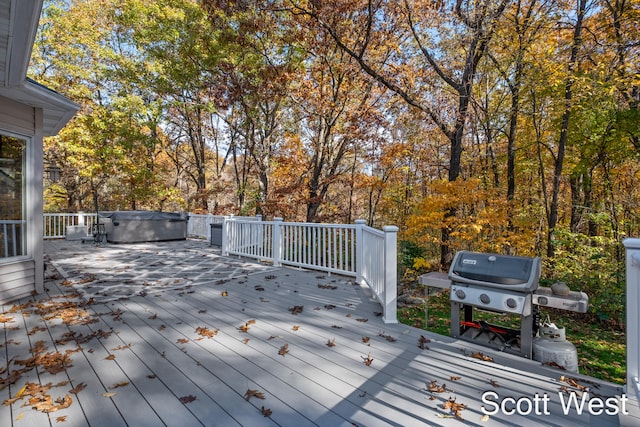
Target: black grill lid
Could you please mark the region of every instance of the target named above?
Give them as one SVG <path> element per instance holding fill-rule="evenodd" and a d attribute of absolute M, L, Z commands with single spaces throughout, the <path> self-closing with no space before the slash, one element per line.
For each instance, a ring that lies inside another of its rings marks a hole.
<path fill-rule="evenodd" d="M 526 292 L 533 292 L 537 288 L 540 275 L 540 258 L 520 257 L 495 254 L 464 251 L 460 251 L 455 256 L 449 272 L 449 279 L 455 282 Z"/>

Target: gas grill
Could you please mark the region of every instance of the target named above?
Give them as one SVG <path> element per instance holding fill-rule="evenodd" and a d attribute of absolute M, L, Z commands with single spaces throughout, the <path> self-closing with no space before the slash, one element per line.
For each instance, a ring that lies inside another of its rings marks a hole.
<path fill-rule="evenodd" d="M 538 287 L 542 262 L 539 257 L 532 258 L 463 251 L 456 254 L 449 271 L 451 315 L 451 336 L 529 358 L 532 358 L 532 344 L 539 325 L 539 306 L 544 306 L 579 312 L 586 312 L 589 298 L 582 292 L 570 292 L 565 295 L 554 294 L 551 289 Z M 519 316 L 520 324 L 519 329 L 509 328 L 474 320 L 474 309 L 515 316 Z"/>

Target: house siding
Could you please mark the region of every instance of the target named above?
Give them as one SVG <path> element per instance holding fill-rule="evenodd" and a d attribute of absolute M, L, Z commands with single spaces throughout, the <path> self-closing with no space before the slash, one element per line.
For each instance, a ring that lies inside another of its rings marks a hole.
<path fill-rule="evenodd" d="M 0 130 L 11 133 L 25 136 L 28 140 L 26 172 L 27 188 L 25 199 L 26 204 L 25 215 L 27 221 L 26 250 L 28 254 L 24 257 L 0 259 L 0 305 L 16 299 L 31 295 L 34 291 L 41 292 L 43 288 L 42 221 L 42 193 L 43 189 L 42 176 L 42 113 L 41 109 L 31 107 L 6 97 L 0 96 Z"/>

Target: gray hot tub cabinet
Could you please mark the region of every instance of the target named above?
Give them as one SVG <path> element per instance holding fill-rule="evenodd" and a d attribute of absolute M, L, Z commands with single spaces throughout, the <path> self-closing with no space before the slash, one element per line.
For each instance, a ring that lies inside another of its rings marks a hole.
<path fill-rule="evenodd" d="M 113 243 L 132 243 L 177 240 L 185 240 L 187 236 L 187 225 L 188 217 L 187 213 L 171 212 L 143 211 L 116 211 L 112 212 L 99 212 L 99 221 L 103 223 L 108 242 Z"/>

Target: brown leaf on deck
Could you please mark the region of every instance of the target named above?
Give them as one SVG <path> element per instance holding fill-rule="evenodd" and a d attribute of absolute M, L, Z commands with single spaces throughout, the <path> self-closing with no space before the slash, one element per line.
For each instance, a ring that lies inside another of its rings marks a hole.
<path fill-rule="evenodd" d="M 380 333 L 377 335 L 384 338 L 389 342 L 395 342 L 398 340 L 393 337 L 389 335 L 385 335 L 384 333 Z"/>
<path fill-rule="evenodd" d="M 300 327 L 299 325 L 294 325 L 292 328 L 293 331 L 298 331 Z"/>
<path fill-rule="evenodd" d="M 15 323 L 14 317 L 12 316 L 7 316 L 3 314 L 4 315 L 0 315 L 0 323 Z"/>
<path fill-rule="evenodd" d="M 481 352 L 473 352 L 471 355 L 472 358 L 475 358 L 483 361 L 492 362 L 494 361 L 492 357 L 486 355 Z"/>
<path fill-rule="evenodd" d="M 563 375 L 563 376 L 560 377 L 560 381 L 565 383 L 572 387 L 576 388 L 577 389 L 582 392 L 586 392 L 590 391 L 590 387 L 580 384 L 575 378 L 567 377 Z"/>
<path fill-rule="evenodd" d="M 334 347 L 336 345 L 335 342 L 335 338 L 331 338 L 333 339 L 329 339 L 327 343 L 325 344 L 329 347 Z"/>
<path fill-rule="evenodd" d="M 238 327 L 239 331 L 245 333 L 247 333 L 250 328 L 249 324 L 247 323 L 245 323 L 245 324 Z"/>
<path fill-rule="evenodd" d="M 443 403 L 442 408 L 446 410 L 450 410 L 453 415 L 459 420 L 463 420 L 462 413 L 461 415 L 462 410 L 466 408 L 466 405 L 461 403 L 456 403 L 456 399 L 451 397 L 450 396 L 449 400 Z"/>
<path fill-rule="evenodd" d="M 54 420 L 58 423 L 66 422 L 67 420 L 67 416 L 60 416 L 58 417 Z"/>
<path fill-rule="evenodd" d="M 245 338 L 243 341 L 244 344 L 249 344 L 247 343 L 251 340 L 249 338 Z"/>
<path fill-rule="evenodd" d="M 495 387 L 499 387 L 499 383 L 498 385 L 497 381 L 493 380 L 489 380 L 489 384 L 491 384 L 491 386 Z"/>
<path fill-rule="evenodd" d="M 244 396 L 246 400 L 250 400 L 251 397 L 256 397 L 256 398 L 264 400 L 265 398 L 264 394 L 261 392 L 260 391 L 251 389 L 247 389 L 246 394 L 245 392 Z"/>
<path fill-rule="evenodd" d="M 421 349 L 429 349 L 429 348 L 426 344 L 430 343 L 432 341 L 422 335 L 421 335 L 418 341 L 418 347 Z"/>
<path fill-rule="evenodd" d="M 75 387 L 70 390 L 68 391 L 73 394 L 77 394 L 78 393 L 86 388 L 86 384 L 82 382 L 78 384 Z"/>
<path fill-rule="evenodd" d="M 357 318 L 356 321 L 364 323 L 368 322 L 368 318 Z"/>
<path fill-rule="evenodd" d="M 370 337 L 365 336 L 363 337 L 362 338 L 362 342 L 366 344 L 367 343 L 369 343 L 370 339 Z"/>
<path fill-rule="evenodd" d="M 299 305 L 297 305 L 288 309 L 294 315 L 295 315 L 299 314 L 303 312 L 303 306 Z"/>
<path fill-rule="evenodd" d="M 459 376 L 450 376 L 450 380 L 455 381 L 457 381 L 461 379 L 461 377 Z"/>
<path fill-rule="evenodd" d="M 187 395 L 189 396 L 184 396 L 179 398 L 180 402 L 181 402 L 184 404 L 189 403 L 196 400 L 197 399 L 196 397 L 192 395 Z"/>
<path fill-rule="evenodd" d="M 112 354 L 108 355 L 110 356 L 105 357 L 106 360 L 115 360 L 116 356 Z"/>
<path fill-rule="evenodd" d="M 273 414 L 272 413 L 271 409 L 267 408 L 266 409 L 263 405 L 261 408 L 261 412 L 264 417 L 269 417 Z"/>
<path fill-rule="evenodd" d="M 427 389 L 429 392 L 436 393 L 442 393 L 446 391 L 447 391 L 446 386 L 446 384 L 439 385 L 438 386 L 437 381 L 433 380 L 428 384 Z"/>
<path fill-rule="evenodd" d="M 323 289 L 335 290 L 339 287 L 338 286 L 334 285 L 328 285 L 317 284 L 318 288 Z"/>
<path fill-rule="evenodd" d="M 127 381 L 124 381 L 117 383 L 110 387 L 110 389 L 114 389 L 127 386 L 130 383 Z"/>
<path fill-rule="evenodd" d="M 280 349 L 278 353 L 280 355 L 285 356 L 288 352 L 289 354 L 288 344 L 284 344 Z"/>
<path fill-rule="evenodd" d="M 372 363 L 374 359 L 371 357 L 370 352 L 366 357 L 362 356 L 360 357 L 363 359 L 363 363 L 367 366 L 371 366 Z"/>
<path fill-rule="evenodd" d="M 177 343 L 184 344 L 189 343 L 190 340 L 185 338 L 179 338 L 177 341 Z"/>
<path fill-rule="evenodd" d="M 110 350 L 115 351 L 127 349 L 131 348 L 131 343 L 130 343 L 126 345 L 120 345 Z"/>
<path fill-rule="evenodd" d="M 197 327 L 196 329 L 196 333 L 203 337 L 205 337 L 212 338 L 218 334 L 219 330 L 220 329 L 213 330 L 213 331 L 205 327 Z"/>

